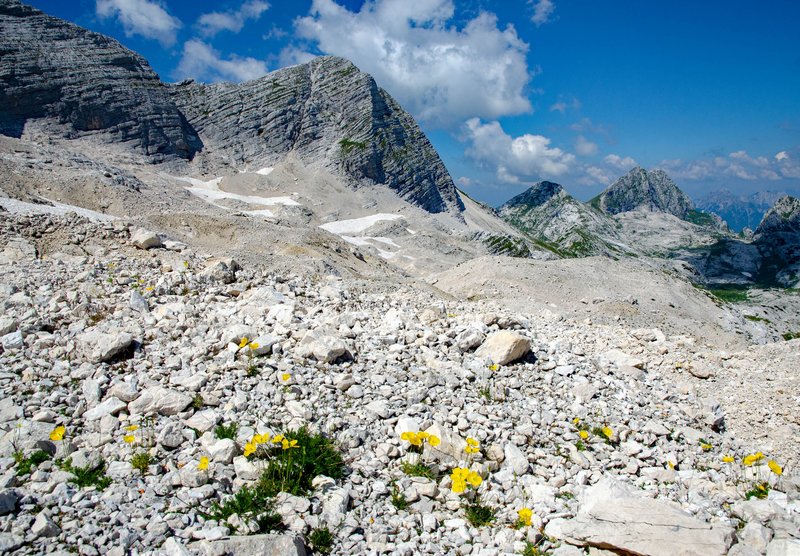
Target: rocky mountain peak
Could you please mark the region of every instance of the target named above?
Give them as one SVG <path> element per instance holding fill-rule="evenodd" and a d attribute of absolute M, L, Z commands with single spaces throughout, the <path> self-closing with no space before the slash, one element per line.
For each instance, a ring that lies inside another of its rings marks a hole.
<path fill-rule="evenodd" d="M 111 38 L 87 30 L 12 0 L 0 1 L 0 103 L 0 133 L 19 138 L 26 126 L 33 122 L 49 126 L 53 134 L 69 138 L 98 136 L 105 142 L 126 143 L 139 153 L 150 156 L 156 161 L 169 157 L 191 158 L 201 146 L 196 136 L 170 98 L 168 92 L 146 60 Z"/>
<path fill-rule="evenodd" d="M 683 219 L 693 207 L 692 202 L 686 194 L 680 190 L 671 178 L 661 168 L 648 171 L 641 167 L 636 167 L 617 180 L 597 197 L 593 201 L 592 205 L 609 214 L 616 214 L 636 210 L 668 213 Z"/>
<path fill-rule="evenodd" d="M 453 182 L 438 154 L 412 117 L 371 77 L 343 58 L 328 56 L 315 59 L 307 63 L 275 71 L 259 79 L 239 84 L 203 84 L 185 82 L 172 87 L 173 98 L 208 147 L 230 164 L 239 167 L 250 164 L 272 165 L 291 152 L 307 163 L 318 163 L 345 176 L 355 185 L 382 184 L 397 192 L 404 199 L 431 212 L 451 212 L 457 215 L 464 209 Z"/>
<path fill-rule="evenodd" d="M 773 206 L 768 210 L 757 229 L 755 233 L 762 236 L 766 234 L 783 233 L 800 233 L 800 199 L 786 195 L 777 200 Z"/>
<path fill-rule="evenodd" d="M 520 206 L 535 207 L 540 206 L 547 202 L 554 197 L 562 197 L 568 195 L 560 184 L 548 181 L 542 181 L 535 184 L 525 191 L 506 202 L 501 209 Z"/>

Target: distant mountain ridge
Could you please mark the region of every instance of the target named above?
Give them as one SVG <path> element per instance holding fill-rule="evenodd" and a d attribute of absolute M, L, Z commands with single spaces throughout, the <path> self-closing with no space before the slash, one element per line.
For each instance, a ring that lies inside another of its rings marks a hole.
<path fill-rule="evenodd" d="M 734 231 L 739 232 L 746 228 L 753 230 L 758 226 L 766 213 L 775 203 L 779 199 L 784 196 L 786 192 L 764 191 L 748 195 L 737 195 L 726 189 L 707 193 L 695 203 L 698 209 L 719 215 Z"/>

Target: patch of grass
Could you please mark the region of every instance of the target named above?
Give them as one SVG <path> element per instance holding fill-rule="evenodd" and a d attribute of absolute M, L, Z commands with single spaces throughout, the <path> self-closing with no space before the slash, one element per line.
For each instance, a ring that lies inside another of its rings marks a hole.
<path fill-rule="evenodd" d="M 578 440 L 575 444 L 576 449 L 581 452 L 586 450 L 586 446 L 584 442 L 582 440 Z"/>
<path fill-rule="evenodd" d="M 56 462 L 60 468 L 74 475 L 75 478 L 70 480 L 70 482 L 81 488 L 93 486 L 99 490 L 103 490 L 109 486 L 112 482 L 111 478 L 104 474 L 108 465 L 102 460 L 97 466 L 73 467 L 71 457 L 65 460 Z"/>
<path fill-rule="evenodd" d="M 770 320 L 765 318 L 753 315 L 744 315 L 744 319 L 754 322 L 762 322 L 767 324 L 771 324 Z"/>
<path fill-rule="evenodd" d="M 547 556 L 549 553 L 549 551 L 543 551 L 537 544 L 526 540 L 525 544 L 525 548 L 523 549 L 522 556 Z"/>
<path fill-rule="evenodd" d="M 491 524 L 496 518 L 496 509 L 481 503 L 480 499 L 476 497 L 476 500 L 464 505 L 465 515 L 469 523 L 475 527 L 478 527 Z"/>
<path fill-rule="evenodd" d="M 407 476 L 415 476 L 427 478 L 435 481 L 438 479 L 438 475 L 434 469 L 422 462 L 411 463 L 406 461 L 401 463 L 401 469 Z"/>
<path fill-rule="evenodd" d="M 711 214 L 693 209 L 688 212 L 684 219 L 686 221 L 699 226 L 709 227 L 713 227 L 716 225 L 716 221 Z"/>
<path fill-rule="evenodd" d="M 236 515 L 245 520 L 254 520 L 258 525 L 258 533 L 265 533 L 283 530 L 283 527 L 280 516 L 273 511 L 273 505 L 272 494 L 268 492 L 263 483 L 261 481 L 253 487 L 244 486 L 233 495 L 221 503 L 214 503 L 209 513 L 200 514 L 207 519 L 212 519 L 218 521 L 226 521 L 229 517 Z"/>
<path fill-rule="evenodd" d="M 404 494 L 398 487 L 396 483 L 392 482 L 391 498 L 391 502 L 394 507 L 398 510 L 405 510 L 409 507 L 409 502 Z"/>
<path fill-rule="evenodd" d="M 317 528 L 312 531 L 309 537 L 309 543 L 314 552 L 325 555 L 330 554 L 333 545 L 334 539 L 333 535 L 327 527 L 323 528 Z"/>
<path fill-rule="evenodd" d="M 748 290 L 746 287 L 729 286 L 713 288 L 705 290 L 717 299 L 723 302 L 732 303 L 738 303 L 747 301 L 749 299 Z"/>
<path fill-rule="evenodd" d="M 19 476 L 30 474 L 33 466 L 37 466 L 45 461 L 51 459 L 51 455 L 47 452 L 42 450 L 37 450 L 28 457 L 24 457 L 23 452 L 15 452 L 14 457 L 17 463 L 17 470 L 16 475 Z"/>
<path fill-rule="evenodd" d="M 491 392 L 490 387 L 486 386 L 478 389 L 478 393 L 479 395 L 487 400 L 491 400 Z"/>
<path fill-rule="evenodd" d="M 195 410 L 199 410 L 203 408 L 205 404 L 203 396 L 199 393 L 197 393 L 193 398 L 191 404 L 191 405 Z"/>
<path fill-rule="evenodd" d="M 140 451 L 132 456 L 131 463 L 134 469 L 139 470 L 143 477 L 147 472 L 148 468 L 153 462 L 153 458 L 148 452 L 144 451 Z"/>
<path fill-rule="evenodd" d="M 284 438 L 298 441 L 294 448 L 283 449 L 279 443 L 270 447 L 260 456 L 268 461 L 260 480 L 273 495 L 279 492 L 285 492 L 295 495 L 302 495 L 311 491 L 313 478 L 322 475 L 338 480 L 344 475 L 344 462 L 340 452 L 331 439 L 319 433 L 313 434 L 303 427 L 295 431 L 291 430 L 283 433 Z"/>
<path fill-rule="evenodd" d="M 782 336 L 785 341 L 789 341 L 795 339 L 800 339 L 800 332 L 789 332 L 782 334 Z"/>
<path fill-rule="evenodd" d="M 222 424 L 215 427 L 214 432 L 217 439 L 228 439 L 235 440 L 238 432 L 239 426 L 237 422 L 232 422 L 227 425 Z"/>
<path fill-rule="evenodd" d="M 339 141 L 340 148 L 343 155 L 348 155 L 356 149 L 361 150 L 366 149 L 367 145 L 365 142 L 354 141 L 346 138 Z"/>

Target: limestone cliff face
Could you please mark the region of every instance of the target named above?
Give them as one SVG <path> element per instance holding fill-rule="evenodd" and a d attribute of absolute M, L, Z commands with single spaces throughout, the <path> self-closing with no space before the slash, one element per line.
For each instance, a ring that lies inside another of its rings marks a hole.
<path fill-rule="evenodd" d="M 236 166 L 259 163 L 266 165 L 279 160 L 291 152 L 306 162 L 321 162 L 358 184 L 384 184 L 409 202 L 434 213 L 448 211 L 458 215 L 464 209 L 452 180 L 439 156 L 417 124 L 371 77 L 346 60 L 336 57 L 321 57 L 304 64 L 275 71 L 259 79 L 239 84 L 202 84 L 184 82 L 173 87 L 173 98 L 199 134 L 207 148 Z"/>
<path fill-rule="evenodd" d="M 765 235 L 784 234 L 789 234 L 800 235 L 800 199 L 789 196 L 783 196 L 767 211 L 755 232 L 756 237 L 764 237 Z"/>
<path fill-rule="evenodd" d="M 592 204 L 604 212 L 614 214 L 636 210 L 668 213 L 682 219 L 686 218 L 693 206 L 688 196 L 680 190 L 664 171 L 659 169 L 647 171 L 640 167 L 636 167 L 616 181 L 593 200 Z"/>
<path fill-rule="evenodd" d="M 190 158 L 200 147 L 199 141 L 171 99 L 167 90 L 145 60 L 114 40 L 51 16 L 13 0 L 0 0 L 0 133 L 19 137 L 29 120 L 47 118 L 59 124 L 58 130 L 68 137 L 99 135 L 105 140 L 129 144 L 137 152 L 151 156 L 155 162 L 170 157 Z"/>

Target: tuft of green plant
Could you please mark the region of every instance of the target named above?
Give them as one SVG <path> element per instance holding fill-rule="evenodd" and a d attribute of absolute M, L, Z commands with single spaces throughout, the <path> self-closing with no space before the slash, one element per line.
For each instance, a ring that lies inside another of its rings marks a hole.
<path fill-rule="evenodd" d="M 401 463 L 401 469 L 407 476 L 415 476 L 427 478 L 436 481 L 438 478 L 438 474 L 436 470 L 422 462 L 418 460 L 415 464 L 405 461 Z"/>
<path fill-rule="evenodd" d="M 105 474 L 107 466 L 103 460 L 96 466 L 77 467 L 73 466 L 71 458 L 64 460 L 58 460 L 56 463 L 60 468 L 72 474 L 75 478 L 70 480 L 70 482 L 81 488 L 93 486 L 100 490 L 104 490 L 112 483 L 112 479 Z"/>
<path fill-rule="evenodd" d="M 491 524 L 496 518 L 496 509 L 481 503 L 480 498 L 476 497 L 475 501 L 464 504 L 465 516 L 469 523 L 475 527 L 478 527 Z"/>
<path fill-rule="evenodd" d="M 346 138 L 339 141 L 340 146 L 342 154 L 346 156 L 356 149 L 362 150 L 366 149 L 367 145 L 365 142 L 354 141 Z"/>
<path fill-rule="evenodd" d="M 722 302 L 733 303 L 738 303 L 747 301 L 749 299 L 748 290 L 745 288 L 733 286 L 726 287 L 712 288 L 707 290 L 711 295 Z"/>
<path fill-rule="evenodd" d="M 393 480 L 392 484 L 391 497 L 391 502 L 394 507 L 398 510 L 403 510 L 408 509 L 409 503 L 406 497 L 402 491 L 401 492 L 397 485 Z"/>
<path fill-rule="evenodd" d="M 525 548 L 523 549 L 522 556 L 547 556 L 549 553 L 549 551 L 542 551 L 536 542 L 525 541 Z"/>
<path fill-rule="evenodd" d="M 319 433 L 311 434 L 306 427 L 295 430 L 290 430 L 280 434 L 295 445 L 286 448 L 277 443 L 256 454 L 267 462 L 260 480 L 272 495 L 283 491 L 297 496 L 311 492 L 313 478 L 322 475 L 337 480 L 344 475 L 344 462 L 339 450 L 331 439 Z"/>
<path fill-rule="evenodd" d="M 132 456 L 131 461 L 132 467 L 140 472 L 143 477 L 147 473 L 148 468 L 153 462 L 153 458 L 148 451 L 140 451 Z"/>
<path fill-rule="evenodd" d="M 237 422 L 232 422 L 227 425 L 222 424 L 215 427 L 214 432 L 217 439 L 228 439 L 235 440 L 238 432 L 239 426 Z"/>
<path fill-rule="evenodd" d="M 245 486 L 221 503 L 214 502 L 209 513 L 200 513 L 205 518 L 223 522 L 233 515 L 237 515 L 246 520 L 255 520 L 259 527 L 258 533 L 267 533 L 273 531 L 279 531 L 284 529 L 280 516 L 273 511 L 273 503 L 272 496 L 261 482 L 252 487 Z"/>
<path fill-rule="evenodd" d="M 586 446 L 584 442 L 582 440 L 578 440 L 575 444 L 576 449 L 579 451 L 584 451 L 586 450 Z"/>
<path fill-rule="evenodd" d="M 309 536 L 309 543 L 314 552 L 325 555 L 329 554 L 332 550 L 334 539 L 333 535 L 327 527 L 314 529 Z"/>
<path fill-rule="evenodd" d="M 479 395 L 487 400 L 491 400 L 491 390 L 489 386 L 485 386 L 478 389 L 478 393 Z"/>
<path fill-rule="evenodd" d="M 203 398 L 202 394 L 198 393 L 193 397 L 191 404 L 191 405 L 195 410 L 199 410 L 203 408 L 205 404 L 204 398 Z"/>
<path fill-rule="evenodd" d="M 20 451 L 14 452 L 14 458 L 17 464 L 17 470 L 16 475 L 19 476 L 30 474 L 33 466 L 37 466 L 45 461 L 49 460 L 52 456 L 48 452 L 41 450 L 37 450 L 28 457 L 24 457 L 24 453 Z"/>
<path fill-rule="evenodd" d="M 751 489 L 745 493 L 745 497 L 748 501 L 752 498 L 763 499 L 767 497 L 771 489 L 770 484 L 765 482 L 754 484 L 752 489 Z"/>
<path fill-rule="evenodd" d="M 782 334 L 783 339 L 786 341 L 790 341 L 796 339 L 800 339 L 800 332 L 789 332 Z"/>

